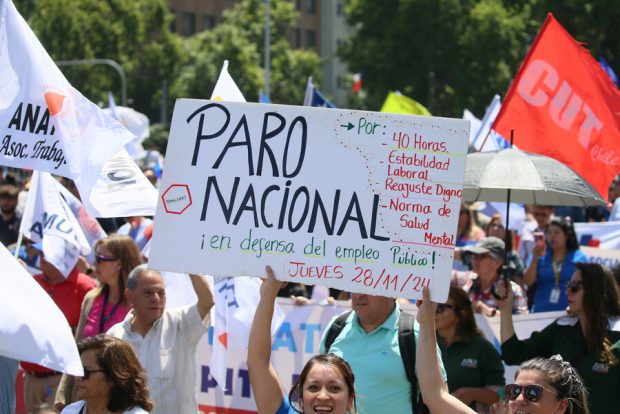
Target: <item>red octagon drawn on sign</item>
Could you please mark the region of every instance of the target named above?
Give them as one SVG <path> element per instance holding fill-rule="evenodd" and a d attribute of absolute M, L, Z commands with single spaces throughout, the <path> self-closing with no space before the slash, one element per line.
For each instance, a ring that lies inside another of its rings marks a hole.
<path fill-rule="evenodd" d="M 181 214 L 192 204 L 192 200 L 188 185 L 184 184 L 173 184 L 168 187 L 161 196 L 165 211 L 170 214 Z"/>

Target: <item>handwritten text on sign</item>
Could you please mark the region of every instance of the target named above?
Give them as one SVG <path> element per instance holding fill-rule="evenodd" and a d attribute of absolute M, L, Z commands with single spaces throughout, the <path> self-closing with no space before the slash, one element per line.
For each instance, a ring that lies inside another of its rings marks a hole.
<path fill-rule="evenodd" d="M 438 299 L 447 294 L 466 157 L 468 122 L 459 120 L 355 111 L 272 105 L 180 100 L 175 107 L 157 213 L 150 263 L 153 268 L 183 272 L 202 272 L 218 275 L 263 275 L 265 264 L 270 264 L 281 279 L 309 284 L 321 284 L 346 290 L 388 296 L 419 297 L 423 287 L 433 285 Z"/>

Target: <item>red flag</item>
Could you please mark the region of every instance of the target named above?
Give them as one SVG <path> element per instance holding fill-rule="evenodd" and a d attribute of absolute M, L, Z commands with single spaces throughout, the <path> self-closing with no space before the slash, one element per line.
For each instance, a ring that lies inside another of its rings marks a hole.
<path fill-rule="evenodd" d="M 361 73 L 357 73 L 353 75 L 352 93 L 356 93 L 360 91 L 362 87 L 362 75 Z"/>
<path fill-rule="evenodd" d="M 510 130 L 514 129 L 514 144 L 521 149 L 552 157 L 564 163 L 579 173 L 602 195 L 607 195 L 608 186 L 620 169 L 620 92 L 588 50 L 583 47 L 549 14 L 513 82 L 493 127 L 501 136 L 510 137 Z"/>

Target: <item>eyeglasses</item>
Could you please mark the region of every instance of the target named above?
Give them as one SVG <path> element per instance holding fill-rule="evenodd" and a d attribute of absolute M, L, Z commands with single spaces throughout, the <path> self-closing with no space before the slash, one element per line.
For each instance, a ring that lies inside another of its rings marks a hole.
<path fill-rule="evenodd" d="M 523 391 L 523 398 L 529 402 L 537 402 L 541 400 L 544 389 L 545 390 L 557 396 L 557 393 L 538 385 L 534 385 L 534 384 L 522 386 L 518 384 L 509 384 L 505 386 L 505 394 L 508 399 L 512 401 L 516 400 Z"/>
<path fill-rule="evenodd" d="M 95 257 L 95 262 L 96 264 L 100 264 L 102 262 L 111 262 L 117 260 L 115 257 L 97 254 Z"/>
<path fill-rule="evenodd" d="M 582 281 L 572 280 L 567 283 L 567 290 L 568 290 L 572 293 L 576 293 L 583 287 L 583 283 Z"/>
<path fill-rule="evenodd" d="M 85 368 L 84 369 L 84 374 L 82 377 L 83 380 L 88 380 L 91 374 L 97 372 L 104 372 L 104 370 L 100 369 L 93 370 L 89 370 Z"/>
<path fill-rule="evenodd" d="M 437 304 L 436 311 L 437 314 L 439 314 L 443 313 L 445 309 L 455 309 L 457 308 L 453 305 L 447 304 Z"/>

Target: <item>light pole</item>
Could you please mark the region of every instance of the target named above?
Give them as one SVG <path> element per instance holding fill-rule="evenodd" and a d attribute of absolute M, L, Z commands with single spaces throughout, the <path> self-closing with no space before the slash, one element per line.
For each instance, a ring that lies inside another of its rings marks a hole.
<path fill-rule="evenodd" d="M 265 95 L 269 100 L 270 94 L 270 0 L 265 0 L 266 13 L 265 16 L 265 28 L 264 51 L 264 57 L 265 79 Z"/>
<path fill-rule="evenodd" d="M 122 106 L 127 106 L 127 85 L 126 76 L 124 71 L 120 64 L 115 61 L 111 59 L 81 59 L 77 60 L 72 60 L 60 61 L 54 62 L 59 66 L 93 65 L 102 64 L 108 65 L 114 68 L 118 73 L 121 79 L 121 84 L 122 94 L 121 98 Z"/>

